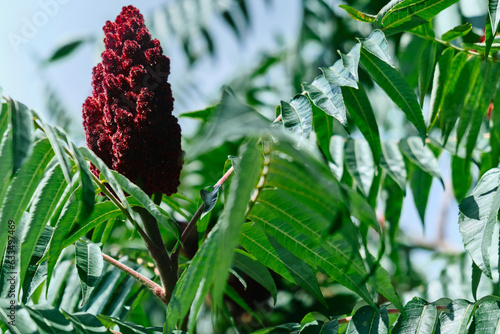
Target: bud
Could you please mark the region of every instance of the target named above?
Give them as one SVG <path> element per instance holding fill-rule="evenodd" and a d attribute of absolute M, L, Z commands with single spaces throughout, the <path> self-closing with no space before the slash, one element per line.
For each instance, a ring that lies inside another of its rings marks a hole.
<path fill-rule="evenodd" d="M 161 192 L 170 195 L 177 191 L 182 164 L 181 131 L 176 117 L 172 115 L 174 101 L 170 85 L 167 81 L 170 70 L 170 61 L 163 53 L 159 41 L 151 37 L 144 23 L 144 18 L 134 6 L 126 6 L 114 22 L 107 21 L 103 29 L 105 33 L 105 50 L 102 54 L 102 62 L 93 68 L 92 96 L 88 97 L 83 105 L 83 122 L 88 147 L 110 167 L 139 185 L 150 195 L 157 192 Z M 98 170 L 92 165 L 92 170 L 97 176 Z"/>

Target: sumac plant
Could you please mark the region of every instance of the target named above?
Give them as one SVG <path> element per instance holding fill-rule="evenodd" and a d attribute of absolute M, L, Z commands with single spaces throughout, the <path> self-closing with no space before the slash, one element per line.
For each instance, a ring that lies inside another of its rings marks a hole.
<path fill-rule="evenodd" d="M 208 108 L 178 115 L 199 122 L 198 128 L 182 139 L 170 83 L 170 60 L 147 28 L 143 17 L 134 6 L 124 7 L 114 22 L 104 24 L 104 51 L 92 74 L 92 94 L 81 103 L 87 147 L 78 147 L 63 129 L 49 124 L 23 104 L 3 95 L 0 119 L 0 332 L 11 333 L 381 333 L 496 333 L 500 331 L 499 247 L 500 169 L 500 70 L 497 34 L 500 18 L 498 2 L 490 0 L 484 26 L 478 28 L 466 23 L 438 35 L 433 26 L 436 15 L 459 0 L 394 0 L 382 7 L 377 14 L 363 12 L 371 8 L 362 1 L 339 6 L 348 13 L 339 19 L 340 8 L 333 9 L 327 1 L 302 1 L 303 23 L 296 48 L 264 59 L 249 77 L 223 88 L 219 101 Z M 410 194 L 417 209 L 411 224 L 418 224 L 443 213 L 426 211 L 433 181 L 451 198 L 442 206 L 459 206 L 455 229 L 461 234 L 463 249 L 454 250 L 443 242 L 419 241 L 399 227 L 404 198 Z M 259 78 L 278 63 L 294 73 L 289 84 L 298 93 L 291 98 L 275 95 L 282 90 Z M 231 30 L 243 29 L 236 17 L 250 19 L 246 1 L 234 1 L 234 7 L 219 6 L 209 1 L 204 6 L 214 6 Z M 187 29 L 182 40 L 189 62 L 196 62 L 189 35 L 199 32 L 212 54 L 215 46 L 203 22 L 185 20 Z M 445 263 L 436 281 L 425 278 L 437 269 L 432 266 L 419 269 L 413 253 L 421 251 Z M 322 61 L 312 62 L 301 51 L 311 40 L 325 49 Z M 179 21 L 189 9 L 196 16 L 198 1 L 184 0 L 184 11 L 172 11 L 165 17 Z M 273 106 L 258 99 L 258 91 L 275 92 Z M 75 44 L 55 52 L 51 59 L 58 59 L 76 48 Z M 338 55 L 326 48 L 334 41 L 343 45 Z M 446 163 L 450 172 L 441 174 Z M 334 59 L 330 67 L 323 60 Z"/>

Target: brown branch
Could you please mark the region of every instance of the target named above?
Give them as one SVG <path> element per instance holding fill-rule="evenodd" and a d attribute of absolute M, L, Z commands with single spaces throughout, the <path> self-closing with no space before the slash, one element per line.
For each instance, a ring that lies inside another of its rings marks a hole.
<path fill-rule="evenodd" d="M 145 286 L 156 296 L 163 302 L 165 298 L 165 290 L 161 286 L 144 276 L 140 274 L 126 265 L 118 261 L 104 253 L 102 253 L 102 256 L 105 261 L 116 267 L 126 273 L 130 276 L 133 277 L 140 282 Z"/>

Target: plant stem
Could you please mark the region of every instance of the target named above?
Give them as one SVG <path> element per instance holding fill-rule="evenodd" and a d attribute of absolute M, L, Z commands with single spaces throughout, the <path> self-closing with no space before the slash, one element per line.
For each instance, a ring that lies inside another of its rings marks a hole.
<path fill-rule="evenodd" d="M 150 237 L 149 242 L 145 239 L 148 250 L 158 270 L 164 291 L 164 297 L 163 301 L 167 306 L 170 299 L 171 295 L 178 278 L 177 273 L 178 266 L 177 257 L 170 257 L 162 238 L 157 221 L 147 210 L 138 206 L 137 211 L 142 219 L 146 233 Z"/>
<path fill-rule="evenodd" d="M 156 296 L 163 302 L 165 298 L 165 290 L 159 285 L 151 280 L 140 274 L 126 265 L 118 261 L 104 253 L 102 253 L 102 256 L 105 261 L 116 267 L 126 273 L 130 276 L 133 277 L 144 285 Z"/>
<path fill-rule="evenodd" d="M 139 234 L 145 241 L 147 243 L 154 244 L 149 237 L 130 214 L 123 205 L 117 197 L 107 188 L 105 184 L 100 181 L 92 172 L 91 174 L 93 179 L 99 186 L 102 192 L 114 203 L 131 223 L 136 227 Z"/>
<path fill-rule="evenodd" d="M 195 213 L 183 232 L 181 236 L 181 243 L 184 244 L 191 231 L 196 223 L 203 212 L 205 206 L 204 203 L 202 203 Z"/>

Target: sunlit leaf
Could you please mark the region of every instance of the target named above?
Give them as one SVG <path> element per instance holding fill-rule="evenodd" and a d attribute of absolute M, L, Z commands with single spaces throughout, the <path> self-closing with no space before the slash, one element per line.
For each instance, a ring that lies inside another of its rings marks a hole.
<path fill-rule="evenodd" d="M 442 183 L 444 187 L 444 183 L 441 176 L 439 164 L 437 159 L 434 154 L 427 145 L 425 147 L 421 142 L 418 137 L 411 137 L 401 140 L 399 145 L 401 150 L 404 155 L 424 171 L 434 177 L 439 179 Z"/>
<path fill-rule="evenodd" d="M 384 334 L 389 332 L 389 320 L 387 310 L 384 306 L 378 311 L 371 307 L 367 306 L 364 306 L 356 311 L 348 325 L 346 333 L 349 334 L 373 334 Z"/>
<path fill-rule="evenodd" d="M 370 148 L 367 142 L 363 140 L 358 140 L 348 139 L 345 146 L 345 160 L 347 168 L 360 190 L 367 196 L 368 196 L 375 174 L 375 168 L 373 158 L 371 154 Z"/>
<path fill-rule="evenodd" d="M 431 304 L 420 298 L 415 297 L 405 305 L 406 316 L 400 315 L 392 331 L 395 334 L 403 333 L 408 334 L 424 334 L 433 333 L 437 323 L 438 317 L 437 318 L 438 313 L 435 305 Z"/>
<path fill-rule="evenodd" d="M 472 30 L 472 26 L 469 22 L 464 24 L 460 25 L 453 28 L 448 31 L 442 35 L 441 39 L 444 41 L 450 41 L 466 35 Z"/>
<path fill-rule="evenodd" d="M 407 172 L 403 156 L 396 142 L 387 140 L 382 142 L 382 157 L 380 163 L 382 167 L 392 178 L 396 182 L 403 192 L 405 191 L 406 187 Z"/>
<path fill-rule="evenodd" d="M 447 305 L 448 312 L 443 312 L 439 317 L 439 328 L 441 334 L 466 334 L 468 329 L 468 325 L 472 316 L 472 313 L 475 305 L 463 299 L 458 299 Z"/>
<path fill-rule="evenodd" d="M 297 95 L 289 102 L 281 101 L 281 109 L 283 117 L 283 123 L 286 129 L 288 129 L 297 134 L 306 138 L 308 138 L 312 129 L 312 123 L 313 117 L 312 112 L 312 108 L 308 98 L 302 95 Z"/>
<path fill-rule="evenodd" d="M 76 266 L 77 266 L 79 276 L 82 289 L 82 293 L 81 304 L 84 305 L 101 277 L 103 268 L 103 259 L 99 245 L 78 241 L 75 245 Z"/>
<path fill-rule="evenodd" d="M 491 169 L 480 179 L 470 196 L 463 199 L 459 206 L 460 210 L 459 225 L 459 229 L 462 236 L 465 248 L 473 260 L 486 276 L 492 278 L 490 261 L 493 232 L 494 227 L 497 221 L 497 217 L 500 206 L 500 169 Z"/>
<path fill-rule="evenodd" d="M 340 88 L 336 86 L 331 86 L 329 82 L 323 76 L 319 76 L 310 84 L 302 83 L 304 89 L 308 94 L 313 103 L 319 108 L 329 115 L 335 118 L 345 127 L 347 127 L 347 120 L 344 102 Z"/>

